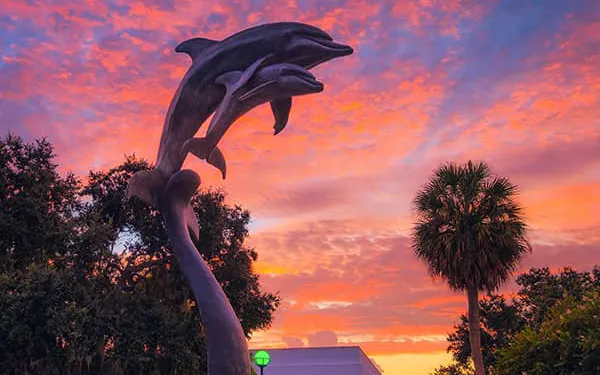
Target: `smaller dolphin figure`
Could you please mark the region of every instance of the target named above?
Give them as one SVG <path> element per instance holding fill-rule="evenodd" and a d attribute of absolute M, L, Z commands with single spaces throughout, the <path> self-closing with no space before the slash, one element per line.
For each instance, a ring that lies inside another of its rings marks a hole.
<path fill-rule="evenodd" d="M 287 123 L 289 113 L 292 103 L 292 96 L 306 95 L 323 91 L 324 85 L 316 79 L 314 75 L 300 66 L 289 63 L 282 63 L 259 67 L 270 55 L 258 60 L 245 71 L 234 71 L 226 73 L 218 77 L 215 82 L 226 87 L 225 96 L 214 115 L 204 138 L 191 138 L 182 145 L 182 157 L 190 153 L 201 159 L 206 159 L 208 163 L 214 166 L 221 171 L 224 180 L 226 176 L 226 164 L 222 152 L 216 147 L 226 132 L 237 119 L 254 108 L 268 102 L 284 102 L 288 103 L 284 112 L 275 112 L 274 134 L 281 132 Z"/>

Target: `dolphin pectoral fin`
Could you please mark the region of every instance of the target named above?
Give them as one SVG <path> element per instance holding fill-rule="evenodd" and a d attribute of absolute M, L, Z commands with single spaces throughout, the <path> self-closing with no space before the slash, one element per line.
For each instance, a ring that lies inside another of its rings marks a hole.
<path fill-rule="evenodd" d="M 221 85 L 225 86 L 228 92 L 233 92 L 240 88 L 248 82 L 252 77 L 252 76 L 261 65 L 263 62 L 274 55 L 272 53 L 257 60 L 252 64 L 244 71 L 232 71 L 224 73 L 219 76 L 215 79 L 215 83 Z"/>
<path fill-rule="evenodd" d="M 179 44 L 175 47 L 175 51 L 179 53 L 185 53 L 189 55 L 193 62 L 205 49 L 219 42 L 217 41 L 205 38 L 193 38 L 183 42 Z"/>
<path fill-rule="evenodd" d="M 287 97 L 289 98 L 278 99 L 271 101 L 270 104 L 274 117 L 275 121 L 274 128 L 274 135 L 278 134 L 284 129 L 287 124 L 289 117 L 290 112 L 292 105 L 292 97 Z"/>
<path fill-rule="evenodd" d="M 164 189 L 163 202 L 169 209 L 174 209 L 177 216 L 181 215 L 185 225 L 197 240 L 199 236 L 199 228 L 198 219 L 190 203 L 201 182 L 200 177 L 195 171 L 185 169 L 174 173 L 168 180 Z"/>
<path fill-rule="evenodd" d="M 231 91 L 233 92 L 244 86 L 252 77 L 253 75 L 258 69 L 266 60 L 275 54 L 269 54 L 257 60 L 248 67 L 239 78 L 235 85 L 236 86 L 231 87 Z"/>
<path fill-rule="evenodd" d="M 157 195 L 165 185 L 165 181 L 157 170 L 145 170 L 136 172 L 131 178 L 127 186 L 124 199 L 127 200 L 134 196 L 140 199 L 147 204 L 154 207 L 157 205 L 156 198 Z"/>
<path fill-rule="evenodd" d="M 207 162 L 211 165 L 212 165 L 221 171 L 222 177 L 224 180 L 226 177 L 226 162 L 224 156 L 221 151 L 218 147 L 215 147 L 213 151 L 212 151 L 207 159 Z"/>
<path fill-rule="evenodd" d="M 194 239 L 198 240 L 199 238 L 199 227 L 198 218 L 193 208 L 190 204 L 188 204 L 185 210 L 186 220 L 187 225 L 190 232 L 194 235 Z"/>

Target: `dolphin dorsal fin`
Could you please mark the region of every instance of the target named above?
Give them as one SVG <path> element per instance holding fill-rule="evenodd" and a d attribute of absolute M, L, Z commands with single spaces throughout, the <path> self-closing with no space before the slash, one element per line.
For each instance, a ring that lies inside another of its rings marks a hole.
<path fill-rule="evenodd" d="M 219 42 L 217 41 L 205 38 L 198 38 L 200 37 L 187 40 L 179 44 L 175 47 L 175 51 L 179 53 L 185 53 L 189 55 L 193 62 L 205 49 Z"/>

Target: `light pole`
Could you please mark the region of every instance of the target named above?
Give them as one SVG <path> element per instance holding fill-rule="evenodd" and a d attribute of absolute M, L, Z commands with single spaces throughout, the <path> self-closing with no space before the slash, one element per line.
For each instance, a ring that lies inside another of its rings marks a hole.
<path fill-rule="evenodd" d="M 260 367 L 260 375 L 263 375 L 263 369 L 270 364 L 271 360 L 270 355 L 267 351 L 262 350 L 258 350 L 254 355 L 253 359 L 256 365 Z"/>

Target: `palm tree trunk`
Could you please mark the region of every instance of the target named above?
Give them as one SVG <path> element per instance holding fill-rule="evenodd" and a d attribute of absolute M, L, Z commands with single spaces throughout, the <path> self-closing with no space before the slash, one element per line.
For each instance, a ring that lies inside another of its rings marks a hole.
<path fill-rule="evenodd" d="M 468 316 L 469 324 L 469 336 L 472 360 L 473 360 L 475 368 L 475 375 L 485 375 L 481 346 L 480 319 L 478 299 L 478 289 L 474 286 L 470 286 L 467 288 L 468 300 L 468 308 L 469 312 Z"/>
<path fill-rule="evenodd" d="M 194 293 L 206 334 L 206 340 L 208 360 L 208 375 L 246 375 L 251 373 L 250 356 L 245 336 L 239 320 L 223 290 L 206 263 L 192 242 L 187 225 L 185 210 L 192 195 L 198 186 L 193 179 L 195 173 L 185 170 L 175 174 L 171 180 L 178 179 L 178 185 L 174 182 L 167 187 L 161 208 L 167 232 L 180 266 L 186 278 Z M 192 180 L 186 182 L 184 178 Z"/>

